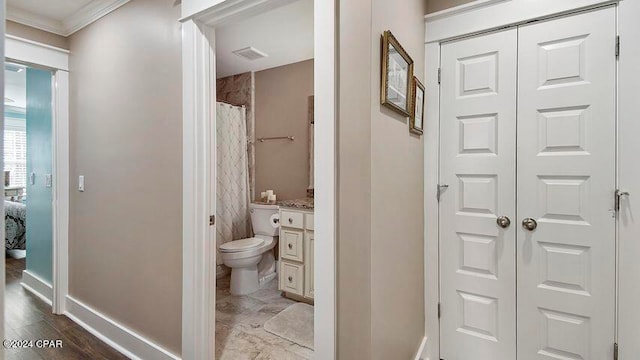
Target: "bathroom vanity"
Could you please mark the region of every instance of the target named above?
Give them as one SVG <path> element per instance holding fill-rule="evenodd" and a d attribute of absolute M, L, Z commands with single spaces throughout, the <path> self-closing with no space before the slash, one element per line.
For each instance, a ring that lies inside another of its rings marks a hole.
<path fill-rule="evenodd" d="M 297 300 L 313 302 L 314 296 L 314 226 L 313 199 L 300 199 L 302 200 L 285 201 L 280 203 L 280 219 L 279 254 L 279 290 L 283 291 L 287 297 Z"/>

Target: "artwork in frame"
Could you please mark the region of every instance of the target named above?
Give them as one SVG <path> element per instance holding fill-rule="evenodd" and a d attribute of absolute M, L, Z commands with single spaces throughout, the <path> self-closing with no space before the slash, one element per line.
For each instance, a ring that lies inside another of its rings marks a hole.
<path fill-rule="evenodd" d="M 423 134 L 424 122 L 424 110 L 425 92 L 425 88 L 423 84 L 415 77 L 413 77 L 412 85 L 412 89 L 411 104 L 412 114 L 410 118 L 410 132 L 417 134 Z"/>
<path fill-rule="evenodd" d="M 382 36 L 381 92 L 381 104 L 407 117 L 411 116 L 411 107 L 410 95 L 414 64 L 411 58 L 390 31 L 386 30 Z"/>

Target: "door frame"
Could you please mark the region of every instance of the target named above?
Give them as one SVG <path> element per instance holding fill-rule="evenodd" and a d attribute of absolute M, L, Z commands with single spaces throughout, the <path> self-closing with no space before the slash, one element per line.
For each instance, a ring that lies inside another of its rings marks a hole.
<path fill-rule="evenodd" d="M 640 43 L 631 40 L 640 30 L 640 25 L 634 17 L 640 10 L 640 3 L 628 0 L 568 0 L 560 2 L 553 0 L 539 0 L 535 2 L 524 0 L 477 0 L 460 6 L 430 14 L 425 16 L 425 57 L 426 101 L 426 124 L 424 180 L 425 184 L 425 254 L 425 325 L 427 342 L 426 351 L 428 360 L 440 359 L 440 326 L 438 311 L 440 282 L 439 265 L 439 225 L 437 193 L 439 174 L 440 124 L 440 90 L 438 82 L 438 70 L 440 66 L 441 43 L 521 24 L 531 21 L 548 18 L 617 3 L 618 23 L 618 34 L 622 37 L 618 69 L 618 107 L 617 112 L 618 156 L 617 179 L 619 188 L 623 191 L 629 191 L 632 195 L 622 201 L 622 210 L 619 214 L 617 243 L 618 311 L 617 328 L 617 338 L 621 358 L 631 357 L 640 352 L 640 343 L 634 341 L 640 334 L 637 325 L 640 321 L 640 310 L 634 305 L 640 302 L 640 290 L 636 288 L 634 283 L 640 270 L 640 262 L 636 261 L 640 253 L 640 243 L 636 240 L 640 230 L 640 220 L 634 220 L 631 206 L 634 194 L 640 194 L 640 172 L 635 165 L 640 148 L 637 138 L 640 134 L 640 110 L 636 105 L 637 85 L 640 81 L 640 70 L 636 67 L 640 59 Z"/>
<path fill-rule="evenodd" d="M 223 24 L 264 12 L 292 1 L 288 0 L 226 0 L 212 2 L 213 6 L 181 19 L 183 35 L 182 50 L 183 78 L 183 290 L 182 313 L 182 359 L 215 359 L 215 297 L 216 263 L 215 226 L 209 226 L 209 216 L 215 213 L 215 167 L 210 166 L 215 150 L 215 117 L 216 79 L 215 28 Z M 335 239 L 336 209 L 336 92 L 337 78 L 336 1 L 316 0 L 314 4 L 314 74 L 324 74 L 314 78 L 315 117 L 323 121 L 316 121 L 315 144 L 322 144 L 322 149 L 314 148 L 315 192 L 323 195 L 315 199 L 316 237 L 325 240 L 316 244 L 315 261 L 315 308 L 314 337 L 316 358 L 334 360 L 336 352 L 336 247 Z"/>
<path fill-rule="evenodd" d="M 69 51 L 59 48 L 10 35 L 5 35 L 5 60 L 31 65 L 51 70 L 53 76 L 52 132 L 53 190 L 52 211 L 53 215 L 52 248 L 53 265 L 52 274 L 53 284 L 48 284 L 40 279 L 34 278 L 38 286 L 23 286 L 51 305 L 54 314 L 64 314 L 66 307 L 66 298 L 68 294 L 68 249 L 69 217 L 69 124 L 69 68 L 68 63 Z"/>

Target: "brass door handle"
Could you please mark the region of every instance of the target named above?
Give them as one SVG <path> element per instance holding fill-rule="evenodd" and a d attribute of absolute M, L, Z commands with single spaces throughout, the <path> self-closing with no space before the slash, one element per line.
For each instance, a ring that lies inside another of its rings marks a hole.
<path fill-rule="evenodd" d="M 534 230 L 537 228 L 537 221 L 531 218 L 525 218 L 522 222 L 522 224 L 523 228 L 529 231 L 533 231 Z"/>
<path fill-rule="evenodd" d="M 507 228 L 509 227 L 511 222 L 509 218 L 506 216 L 499 216 L 496 221 L 499 227 L 500 226 L 502 228 Z"/>

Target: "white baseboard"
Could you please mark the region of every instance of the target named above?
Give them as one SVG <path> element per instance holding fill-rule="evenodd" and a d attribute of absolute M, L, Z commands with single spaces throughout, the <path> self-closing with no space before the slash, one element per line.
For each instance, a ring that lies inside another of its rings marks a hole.
<path fill-rule="evenodd" d="M 53 292 L 52 285 L 27 270 L 23 270 L 22 275 L 22 279 L 21 283 L 22 287 L 35 295 L 40 298 L 49 305 L 52 305 Z"/>
<path fill-rule="evenodd" d="M 426 350 L 427 338 L 428 337 L 424 337 L 416 354 L 415 359 L 416 360 L 427 360 Z"/>
<path fill-rule="evenodd" d="M 148 359 L 167 360 L 179 360 L 180 357 L 172 353 L 112 319 L 70 296 L 66 296 L 66 310 L 65 315 L 67 316 L 86 330 L 107 344 L 131 359 L 136 360 Z"/>

